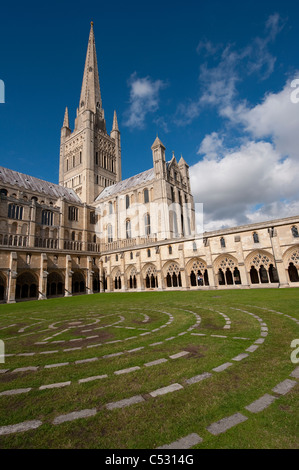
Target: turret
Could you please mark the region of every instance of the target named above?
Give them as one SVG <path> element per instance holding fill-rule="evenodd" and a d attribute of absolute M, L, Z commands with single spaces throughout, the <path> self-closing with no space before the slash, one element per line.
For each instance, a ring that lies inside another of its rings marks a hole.
<path fill-rule="evenodd" d="M 158 136 L 157 136 L 151 148 L 152 150 L 155 175 L 157 179 L 161 178 L 165 179 L 166 175 L 166 168 L 165 151 L 165 147 L 161 141 Z"/>

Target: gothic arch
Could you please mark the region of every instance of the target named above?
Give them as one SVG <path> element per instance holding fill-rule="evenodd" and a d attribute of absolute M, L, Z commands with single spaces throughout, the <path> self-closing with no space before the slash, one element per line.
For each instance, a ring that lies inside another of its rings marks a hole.
<path fill-rule="evenodd" d="M 0 273 L 0 302 L 1 302 L 5 301 L 6 297 L 6 293 L 7 281 L 6 276 L 2 273 Z"/>
<path fill-rule="evenodd" d="M 85 294 L 86 292 L 86 286 L 84 273 L 80 270 L 76 270 L 78 271 L 74 271 L 72 278 L 72 294 Z"/>
<path fill-rule="evenodd" d="M 203 260 L 200 258 L 193 258 L 187 263 L 186 267 L 186 271 L 189 278 L 191 288 L 192 287 L 197 287 L 206 285 L 207 287 L 209 284 L 209 280 L 207 267 L 207 263 Z"/>
<path fill-rule="evenodd" d="M 163 271 L 165 282 L 167 288 L 173 288 L 182 287 L 182 282 L 181 278 L 180 267 L 178 263 L 174 261 L 171 261 L 166 263 L 163 267 Z"/>
<path fill-rule="evenodd" d="M 143 267 L 142 272 L 142 276 L 144 280 L 144 282 L 145 288 L 150 289 L 157 288 L 158 286 L 158 281 L 157 270 L 154 264 L 152 263 L 148 263 Z"/>
<path fill-rule="evenodd" d="M 284 263 L 288 272 L 289 279 L 290 283 L 298 283 L 299 281 L 299 245 L 295 245 L 286 251 L 283 257 Z"/>
<path fill-rule="evenodd" d="M 127 284 L 129 289 L 136 289 L 137 287 L 137 270 L 135 266 L 133 265 L 132 265 L 128 267 L 126 271 L 126 276 Z"/>
<path fill-rule="evenodd" d="M 238 262 L 236 258 L 231 255 L 220 255 L 214 262 L 214 268 L 216 275 L 218 278 L 218 283 L 220 286 L 233 285 L 238 285 L 242 284 L 240 272 L 238 268 Z"/>
<path fill-rule="evenodd" d="M 47 297 L 53 297 L 64 296 L 65 288 L 65 284 L 64 277 L 61 272 L 55 271 L 53 271 L 49 273 L 47 280 Z"/>
<path fill-rule="evenodd" d="M 31 271 L 27 271 L 18 275 L 16 281 L 16 300 L 22 300 L 37 299 L 38 295 L 38 278 L 36 274 Z"/>
<path fill-rule="evenodd" d="M 251 280 L 251 284 L 266 284 L 275 283 L 279 282 L 278 273 L 276 268 L 275 261 L 273 255 L 264 250 L 256 250 L 249 254 L 245 260 L 245 264 Z"/>

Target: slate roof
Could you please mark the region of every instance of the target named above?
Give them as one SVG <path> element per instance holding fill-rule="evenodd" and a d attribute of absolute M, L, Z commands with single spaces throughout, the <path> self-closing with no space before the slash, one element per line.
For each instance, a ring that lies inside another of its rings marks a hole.
<path fill-rule="evenodd" d="M 148 182 L 154 179 L 155 175 L 154 170 L 153 168 L 146 171 L 122 181 L 119 182 L 114 185 L 105 188 L 96 199 L 95 202 L 100 201 L 108 197 L 111 197 L 119 193 L 129 190 L 133 189 L 135 187 Z"/>
<path fill-rule="evenodd" d="M 74 191 L 74 190 L 49 182 L 9 169 L 0 166 L 0 185 L 10 184 L 26 190 L 36 192 L 40 194 L 44 194 L 49 197 L 56 199 L 63 197 L 67 200 L 71 202 L 77 203 L 81 203 L 80 199 Z"/>

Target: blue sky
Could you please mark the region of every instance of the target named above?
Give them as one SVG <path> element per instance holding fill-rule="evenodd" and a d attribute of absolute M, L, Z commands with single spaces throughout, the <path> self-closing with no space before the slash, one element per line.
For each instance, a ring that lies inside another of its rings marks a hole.
<path fill-rule="evenodd" d="M 58 182 L 59 141 L 65 106 L 69 107 L 71 128 L 79 98 L 91 19 L 94 24 L 102 97 L 108 131 L 112 129 L 113 110 L 116 109 L 121 132 L 123 177 L 128 177 L 152 167 L 151 146 L 157 134 L 165 145 L 168 160 L 174 150 L 177 159 L 182 155 L 190 166 L 192 188 L 196 202 L 204 202 L 205 228 L 210 229 L 299 214 L 299 192 L 296 178 L 299 164 L 298 147 L 299 106 L 290 101 L 291 81 L 299 77 L 298 27 L 299 7 L 293 0 L 256 2 L 222 1 L 122 1 L 107 2 L 90 0 L 82 9 L 82 3 L 74 1 L 44 3 L 19 1 L 1 6 L 0 25 L 0 79 L 5 81 L 6 103 L 0 105 L 0 165 L 54 182 Z"/>

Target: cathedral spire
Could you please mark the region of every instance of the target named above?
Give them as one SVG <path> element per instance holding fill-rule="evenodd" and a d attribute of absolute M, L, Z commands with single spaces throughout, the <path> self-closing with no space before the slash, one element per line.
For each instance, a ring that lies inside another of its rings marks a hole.
<path fill-rule="evenodd" d="M 63 124 L 63 127 L 69 128 L 70 127 L 69 124 L 69 120 L 68 109 L 66 106 L 65 112 Z"/>
<path fill-rule="evenodd" d="M 119 129 L 118 124 L 116 111 L 114 111 L 113 123 L 112 130 L 113 131 L 119 131 Z"/>
<path fill-rule="evenodd" d="M 93 111 L 96 115 L 96 112 L 103 112 L 102 108 L 102 104 L 100 88 L 98 68 L 96 53 L 95 41 L 94 34 L 93 25 L 92 21 L 90 31 L 87 51 L 84 72 L 79 105 L 79 112 L 86 110 Z"/>

